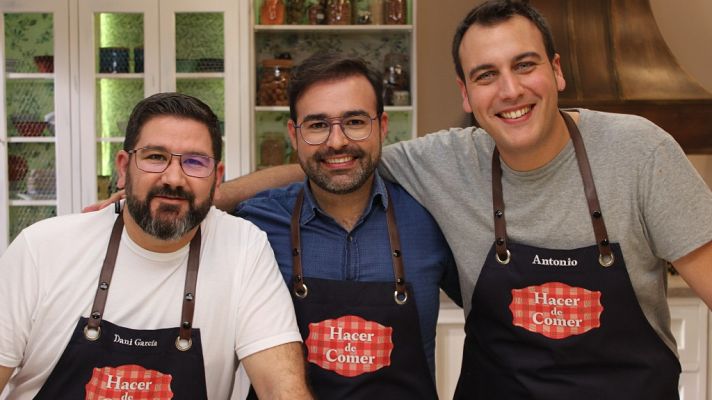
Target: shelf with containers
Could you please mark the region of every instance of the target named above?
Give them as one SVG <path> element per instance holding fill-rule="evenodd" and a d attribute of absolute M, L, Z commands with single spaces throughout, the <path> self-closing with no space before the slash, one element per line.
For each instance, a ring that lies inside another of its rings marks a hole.
<path fill-rule="evenodd" d="M 238 3 L 210 0 L 198 2 L 186 0 L 128 0 L 119 2 L 103 0 L 79 3 L 80 39 L 80 65 L 91 73 L 82 74 L 81 91 L 88 108 L 95 111 L 81 117 L 82 151 L 82 204 L 90 204 L 116 190 L 115 154 L 122 149 L 127 122 L 131 111 L 137 102 L 153 93 L 175 91 L 198 97 L 211 107 L 221 122 L 225 147 L 224 158 L 227 176 L 239 174 L 240 131 L 231 127 L 239 108 L 236 43 L 226 38 L 237 36 L 235 27 L 239 25 Z"/>
<path fill-rule="evenodd" d="M 72 202 L 69 98 L 68 1 L 39 1 L 30 2 L 0 1 L 0 27 L 2 31 L 3 60 L 0 69 L 2 73 L 0 119 L 6 121 L 0 125 L 0 183 L 0 228 L 0 254 L 25 226 L 51 216 L 72 212 Z"/>
<path fill-rule="evenodd" d="M 295 162 L 296 158 L 289 143 L 286 127 L 289 115 L 286 91 L 291 67 L 314 53 L 335 50 L 366 59 L 375 70 L 383 72 L 385 110 L 389 115 L 389 132 L 385 144 L 413 138 L 417 133 L 415 102 L 416 93 L 415 64 L 416 34 L 414 22 L 415 0 L 331 0 L 327 1 L 305 0 L 290 1 L 254 0 L 252 5 L 251 66 L 252 64 L 250 95 L 251 101 L 249 113 L 252 117 L 253 147 L 253 168 L 258 169 L 277 164 Z M 388 23 L 389 10 L 394 11 L 393 4 L 402 13 Z M 344 12 L 339 16 L 332 15 L 335 8 Z"/>

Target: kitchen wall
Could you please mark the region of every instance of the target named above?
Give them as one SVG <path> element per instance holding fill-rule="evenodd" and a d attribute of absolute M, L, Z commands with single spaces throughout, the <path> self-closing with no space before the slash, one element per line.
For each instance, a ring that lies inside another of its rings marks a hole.
<path fill-rule="evenodd" d="M 455 27 L 468 11 L 483 0 L 441 0 L 437 1 L 423 0 L 418 2 L 417 18 L 418 90 L 418 134 L 422 135 L 444 128 L 466 124 L 467 116 L 462 110 L 460 96 L 455 81 L 455 76 L 450 53 L 451 42 Z M 709 49 L 712 39 L 712 0 L 687 0 L 682 7 L 679 2 L 668 0 L 650 0 L 651 7 L 665 41 L 683 68 L 712 94 L 712 53 Z M 712 188 L 712 155 L 690 155 L 690 160 Z"/>

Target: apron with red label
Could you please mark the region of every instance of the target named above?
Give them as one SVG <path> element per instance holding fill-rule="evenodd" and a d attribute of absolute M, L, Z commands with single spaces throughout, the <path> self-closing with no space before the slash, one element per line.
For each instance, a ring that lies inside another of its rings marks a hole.
<path fill-rule="evenodd" d="M 387 205 L 387 220 L 395 282 L 363 282 L 305 278 L 302 274 L 299 222 L 304 195 L 302 191 L 298 197 L 292 217 L 293 277 L 292 296 L 299 326 L 307 352 L 309 382 L 318 399 L 437 399 L 437 392 L 423 349 L 418 315 L 410 283 L 406 284 L 400 245 L 392 203 Z"/>
<path fill-rule="evenodd" d="M 200 331 L 192 327 L 201 238 L 200 227 L 190 244 L 180 327 L 154 330 L 133 330 L 102 320 L 123 227 L 123 219 L 121 213 L 117 218 L 113 228 L 90 317 L 80 319 L 66 348 L 52 372 L 35 399 L 137 400 L 142 399 L 158 400 L 177 399 L 207 399 L 207 394 Z"/>
<path fill-rule="evenodd" d="M 496 239 L 486 259 L 474 290 L 471 309 L 465 324 L 466 335 L 461 374 L 454 399 L 540 399 L 665 400 L 678 399 L 678 384 L 680 365 L 676 357 L 650 326 L 636 298 L 620 247 L 617 243 L 609 243 L 584 145 L 576 125 L 566 113 L 562 113 L 573 142 L 593 225 L 596 243 L 589 247 L 567 250 L 539 248 L 507 241 L 499 155 L 495 147 L 492 164 L 493 201 Z"/>

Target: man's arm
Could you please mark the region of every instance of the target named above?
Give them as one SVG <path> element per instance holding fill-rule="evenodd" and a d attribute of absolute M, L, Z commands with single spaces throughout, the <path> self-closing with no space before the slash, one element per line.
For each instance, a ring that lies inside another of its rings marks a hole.
<path fill-rule="evenodd" d="M 306 382 L 305 365 L 301 342 L 293 342 L 276 346 L 253 354 L 241 360 L 259 399 L 313 399 Z"/>
<path fill-rule="evenodd" d="M 241 202 L 248 199 L 265 190 L 276 188 L 295 182 L 303 180 L 305 176 L 301 167 L 297 164 L 287 164 L 263 169 L 225 182 L 221 184 L 216 192 L 214 200 L 214 205 L 223 211 L 230 212 Z"/>
<path fill-rule="evenodd" d="M 673 262 L 672 264 L 686 282 L 708 306 L 712 311 L 712 240 L 706 244 Z"/>
<path fill-rule="evenodd" d="M 2 392 L 14 370 L 14 368 L 2 366 L 0 366 L 0 392 Z"/>

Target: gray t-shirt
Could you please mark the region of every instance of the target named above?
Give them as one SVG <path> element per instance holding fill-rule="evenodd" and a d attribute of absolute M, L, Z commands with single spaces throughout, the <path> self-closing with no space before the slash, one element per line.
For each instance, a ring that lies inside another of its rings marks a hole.
<path fill-rule="evenodd" d="M 631 281 L 642 310 L 655 331 L 676 354 L 676 345 L 670 329 L 670 317 L 666 299 L 667 274 L 665 262 L 678 259 L 712 240 L 712 193 L 692 166 L 675 140 L 663 130 L 641 117 L 579 109 L 580 117 L 578 123 L 588 155 L 610 241 L 620 243 Z M 486 256 L 494 240 L 491 176 L 491 163 L 494 141 L 483 129 L 454 128 L 384 148 L 380 169 L 384 176 L 399 183 L 430 211 L 440 226 L 454 254 L 458 266 L 465 313 L 469 314 L 473 291 Z M 550 163 L 533 171 L 517 172 L 503 164 L 502 184 L 507 216 L 507 233 L 510 240 L 527 245 L 556 249 L 573 249 L 596 244 L 573 146 L 570 142 Z"/>

